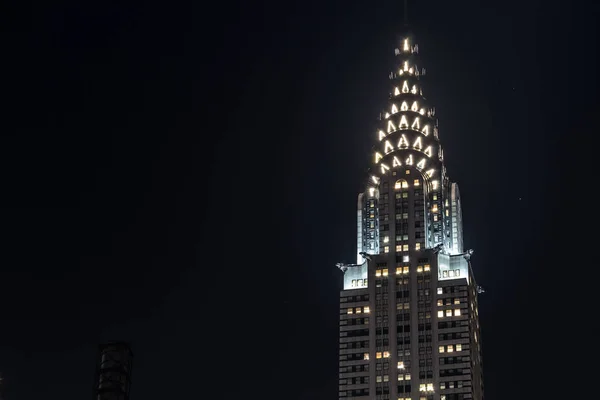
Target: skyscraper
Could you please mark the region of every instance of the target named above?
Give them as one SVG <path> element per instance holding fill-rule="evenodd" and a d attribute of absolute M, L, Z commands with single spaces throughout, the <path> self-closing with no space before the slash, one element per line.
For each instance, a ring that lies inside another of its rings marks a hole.
<path fill-rule="evenodd" d="M 339 399 L 449 400 L 483 399 L 480 335 L 477 296 L 480 290 L 475 281 L 470 262 L 472 251 L 463 249 L 460 193 L 457 184 L 451 181 L 446 171 L 435 110 L 424 95 L 422 85 L 425 71 L 418 59 L 419 47 L 408 34 L 395 51 L 398 66 L 388 75 L 391 83 L 389 100 L 379 119 L 379 127 L 374 134 L 376 143 L 365 191 L 358 196 L 357 230 L 357 264 L 337 264 L 343 272 L 343 289 L 340 294 Z"/>

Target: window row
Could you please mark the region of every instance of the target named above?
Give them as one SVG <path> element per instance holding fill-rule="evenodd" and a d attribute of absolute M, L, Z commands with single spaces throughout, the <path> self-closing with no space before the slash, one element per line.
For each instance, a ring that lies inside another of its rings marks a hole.
<path fill-rule="evenodd" d="M 339 385 L 345 385 L 368 384 L 369 382 L 369 377 L 367 376 L 360 376 L 362 377 L 345 378 L 339 379 Z"/>
<path fill-rule="evenodd" d="M 449 277 L 460 277 L 460 269 L 457 269 L 453 270 L 448 270 L 442 271 L 442 277 L 446 278 Z"/>
<path fill-rule="evenodd" d="M 449 345 L 443 345 L 439 346 L 438 352 L 441 353 L 451 353 L 455 351 L 459 352 L 462 351 L 462 344 L 454 344 L 456 345 L 451 344 Z"/>
<path fill-rule="evenodd" d="M 440 385 L 440 389 L 446 389 L 461 388 L 464 386 L 471 386 L 471 382 L 469 381 L 456 381 L 452 382 L 441 382 Z"/>
<path fill-rule="evenodd" d="M 368 301 L 369 299 L 369 295 L 367 294 L 363 294 L 365 295 L 359 295 L 343 297 L 340 298 L 340 302 L 353 302 Z"/>
<path fill-rule="evenodd" d="M 460 309 L 456 309 L 452 310 L 453 309 L 448 309 L 444 312 L 443 310 L 439 310 L 437 313 L 438 318 L 450 317 L 455 316 L 459 316 L 461 315 L 461 311 Z"/>
<path fill-rule="evenodd" d="M 370 313 L 370 308 L 369 306 L 366 306 L 362 307 L 351 307 L 347 309 L 347 314 L 353 314 Z"/>
<path fill-rule="evenodd" d="M 341 326 L 364 325 L 369 323 L 369 318 L 353 318 L 349 319 L 345 319 L 339 321 Z"/>
<path fill-rule="evenodd" d="M 460 298 L 447 298 L 445 299 L 438 299 L 437 302 L 437 306 L 451 305 L 454 304 L 454 305 L 458 305 L 462 302 L 460 302 Z"/>
<path fill-rule="evenodd" d="M 433 383 L 421 383 L 419 386 L 419 391 L 422 392 L 434 392 Z"/>
<path fill-rule="evenodd" d="M 368 282 L 367 279 L 353 279 L 351 282 L 351 287 L 366 287 L 368 286 Z"/>
<path fill-rule="evenodd" d="M 340 367 L 339 370 L 340 373 L 347 373 L 358 372 L 369 371 L 369 365 L 368 363 L 366 364 L 356 365 Z"/>

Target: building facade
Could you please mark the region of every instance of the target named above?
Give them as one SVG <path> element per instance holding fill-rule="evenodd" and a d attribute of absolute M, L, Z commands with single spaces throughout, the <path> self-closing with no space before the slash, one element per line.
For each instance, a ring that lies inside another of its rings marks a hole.
<path fill-rule="evenodd" d="M 463 248 L 460 193 L 457 184 L 451 181 L 446 172 L 435 110 L 425 97 L 421 85 L 425 72 L 418 61 L 418 45 L 407 35 L 395 51 L 398 66 L 390 74 L 391 90 L 386 110 L 381 114 L 375 137 L 377 141 L 365 191 L 358 196 L 357 225 L 357 264 L 337 264 L 343 272 L 343 289 L 340 294 L 339 399 L 449 400 L 483 399 L 481 352 L 477 297 L 479 291 L 471 267 L 471 251 Z"/>

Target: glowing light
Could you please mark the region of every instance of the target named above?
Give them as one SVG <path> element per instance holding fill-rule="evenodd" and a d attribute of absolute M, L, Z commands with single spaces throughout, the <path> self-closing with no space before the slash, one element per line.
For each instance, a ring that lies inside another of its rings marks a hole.
<path fill-rule="evenodd" d="M 370 178 L 372 178 L 372 180 L 376 185 L 379 184 L 380 180 L 380 178 L 374 175 Z"/>
<path fill-rule="evenodd" d="M 426 159 L 425 158 L 421 159 L 416 165 L 418 169 L 424 169 L 425 167 Z"/>
<path fill-rule="evenodd" d="M 402 165 L 398 158 L 395 155 L 393 158 L 393 167 L 398 167 Z"/>
<path fill-rule="evenodd" d="M 412 103 L 411 110 L 413 111 L 417 111 L 418 109 L 418 105 L 416 101 Z"/>
<path fill-rule="evenodd" d="M 388 121 L 387 133 L 390 133 L 396 130 L 396 128 L 392 121 L 390 121 L 392 120 Z"/>
<path fill-rule="evenodd" d="M 412 90 L 411 88 L 411 93 L 415 94 L 417 93 L 417 89 L 416 85 L 413 85 Z"/>
<path fill-rule="evenodd" d="M 434 175 L 435 171 L 434 169 L 431 169 L 427 171 L 426 174 L 427 176 L 431 178 Z"/>
<path fill-rule="evenodd" d="M 414 70 L 413 67 L 410 67 L 408 72 L 410 73 L 408 74 L 413 74 Z"/>
<path fill-rule="evenodd" d="M 381 130 L 378 131 L 379 139 L 380 141 L 386 137 L 386 134 Z"/>
<path fill-rule="evenodd" d="M 408 141 L 407 140 L 405 135 L 403 134 L 402 134 L 399 141 L 398 146 L 400 148 L 405 147 L 403 148 L 407 148 L 409 145 Z"/>
<path fill-rule="evenodd" d="M 383 158 L 381 154 L 378 152 L 376 152 L 375 155 L 375 162 L 376 164 Z"/>
<path fill-rule="evenodd" d="M 413 144 L 413 148 L 418 149 L 416 150 L 420 150 L 422 149 L 421 136 L 418 136 L 414 143 Z"/>
<path fill-rule="evenodd" d="M 408 71 L 409 69 L 407 60 L 406 62 L 405 60 L 404 65 L 403 67 L 404 71 Z"/>
<path fill-rule="evenodd" d="M 402 93 L 408 93 L 409 91 L 409 89 L 407 81 L 404 81 L 403 84 L 402 89 Z"/>
<path fill-rule="evenodd" d="M 414 120 L 412 125 L 411 126 L 412 129 L 420 129 L 419 117 L 416 117 Z"/>
<path fill-rule="evenodd" d="M 429 157 L 431 157 L 432 147 L 430 146 L 428 146 L 424 151 L 425 154 Z"/>
<path fill-rule="evenodd" d="M 413 158 L 411 153 L 408 158 L 406 160 L 406 164 L 409 165 L 413 165 Z"/>
<path fill-rule="evenodd" d="M 401 105 L 401 111 L 406 111 L 408 110 L 408 106 L 406 102 L 407 101 L 403 101 Z"/>
<path fill-rule="evenodd" d="M 419 111 L 421 115 L 425 115 L 425 109 L 423 108 Z"/>
<path fill-rule="evenodd" d="M 408 128 L 408 122 L 405 115 L 402 115 L 400 121 L 400 129 L 404 129 Z"/>
<path fill-rule="evenodd" d="M 385 145 L 384 152 L 385 150 L 386 154 L 394 150 L 394 149 L 389 140 L 386 140 Z"/>
<path fill-rule="evenodd" d="M 374 196 L 374 193 L 375 189 L 371 187 L 370 189 L 369 187 L 369 196 L 372 197 Z"/>
<path fill-rule="evenodd" d="M 403 75 L 404 73 L 404 72 L 401 68 L 399 71 L 399 75 Z"/>
<path fill-rule="evenodd" d="M 394 94 L 396 96 L 400 95 L 400 91 L 399 91 L 398 87 L 395 87 Z"/>
<path fill-rule="evenodd" d="M 394 114 L 398 112 L 398 110 L 396 104 L 393 104 L 391 109 L 391 113 Z"/>
<path fill-rule="evenodd" d="M 384 174 L 390 169 L 388 166 L 382 163 L 381 166 L 381 173 Z"/>
<path fill-rule="evenodd" d="M 436 180 L 434 180 L 430 183 L 432 183 L 432 188 L 433 190 L 437 190 L 439 185 L 439 182 Z"/>
<path fill-rule="evenodd" d="M 430 135 L 429 134 L 429 124 L 427 124 L 427 126 L 426 124 L 422 130 L 422 133 L 426 136 Z"/>
<path fill-rule="evenodd" d="M 409 49 L 408 39 L 405 39 L 404 41 L 404 45 L 403 50 L 405 51 L 409 51 L 410 47 Z"/>
<path fill-rule="evenodd" d="M 388 119 L 390 115 L 390 114 L 386 112 L 385 115 L 385 119 Z"/>

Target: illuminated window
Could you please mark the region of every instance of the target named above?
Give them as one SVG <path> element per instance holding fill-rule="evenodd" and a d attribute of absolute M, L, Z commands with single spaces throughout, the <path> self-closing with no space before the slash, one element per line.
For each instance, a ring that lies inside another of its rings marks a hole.
<path fill-rule="evenodd" d="M 404 244 L 402 247 L 403 252 L 404 251 L 408 251 L 409 250 L 409 246 L 408 244 Z"/>
<path fill-rule="evenodd" d="M 433 194 L 433 200 L 436 201 L 438 199 L 437 194 Z"/>
<path fill-rule="evenodd" d="M 462 344 L 456 344 L 456 351 L 458 352 L 462 351 Z"/>
<path fill-rule="evenodd" d="M 383 378 L 383 382 L 388 382 L 389 380 L 389 375 L 384 375 Z"/>
<path fill-rule="evenodd" d="M 353 279 L 351 283 L 351 287 L 356 287 L 357 280 L 355 279 Z"/>
<path fill-rule="evenodd" d="M 402 245 L 396 245 L 396 252 L 398 252 L 402 251 Z"/>
<path fill-rule="evenodd" d="M 446 395 L 441 395 L 440 398 L 440 400 L 447 400 L 446 397 Z"/>
<path fill-rule="evenodd" d="M 430 270 L 430 266 L 429 264 L 425 264 L 424 266 L 424 270 L 425 272 L 429 272 Z"/>
<path fill-rule="evenodd" d="M 460 309 L 455 309 L 454 312 L 454 316 L 460 316 L 461 314 Z"/>
<path fill-rule="evenodd" d="M 411 375 L 412 374 L 409 373 L 405 374 L 405 380 L 411 380 Z"/>
<path fill-rule="evenodd" d="M 408 198 L 408 192 L 403 192 L 402 194 L 402 198 Z"/>
<path fill-rule="evenodd" d="M 407 255 L 403 255 L 402 260 L 404 262 L 409 262 L 409 256 Z"/>
<path fill-rule="evenodd" d="M 426 313 L 425 311 L 425 317 L 426 319 L 430 319 L 431 318 L 431 314 L 428 310 Z"/>
<path fill-rule="evenodd" d="M 363 281 L 363 285 L 366 286 L 368 286 L 368 280 L 366 277 Z"/>
<path fill-rule="evenodd" d="M 409 187 L 407 181 L 403 179 L 402 179 L 395 181 L 394 189 L 398 190 L 399 189 L 405 189 Z"/>
<path fill-rule="evenodd" d="M 381 359 L 382 357 L 382 353 L 380 352 L 376 352 L 376 359 Z"/>
<path fill-rule="evenodd" d="M 403 361 L 399 361 L 397 364 L 397 368 L 399 369 L 403 369 L 405 368 L 404 363 Z"/>
<path fill-rule="evenodd" d="M 420 384 L 419 387 L 419 391 L 424 392 L 426 391 L 426 384 Z"/>
<path fill-rule="evenodd" d="M 417 266 L 417 273 L 422 273 L 423 271 L 423 267 L 421 266 Z"/>
<path fill-rule="evenodd" d="M 452 310 L 446 310 L 446 317 L 451 317 L 452 315 Z"/>
<path fill-rule="evenodd" d="M 402 219 L 408 219 L 408 213 L 403 213 L 402 215 Z"/>
<path fill-rule="evenodd" d="M 381 275 L 381 269 L 380 271 L 379 269 L 375 271 L 375 275 L 376 277 L 380 277 Z"/>
<path fill-rule="evenodd" d="M 403 272 L 404 274 L 408 274 L 409 272 L 409 266 L 404 266 L 403 268 Z"/>
<path fill-rule="evenodd" d="M 437 313 L 438 318 L 443 318 L 444 315 L 443 310 L 439 310 Z M 439 302 L 440 304 L 440 300 L 438 300 L 438 305 L 440 305 Z"/>
<path fill-rule="evenodd" d="M 418 186 L 420 185 L 420 181 L 419 179 L 415 179 L 414 182 L 414 186 Z"/>
<path fill-rule="evenodd" d="M 440 354 L 441 353 L 444 353 L 445 349 L 444 350 L 444 346 L 439 346 L 438 350 Z"/>
<path fill-rule="evenodd" d="M 384 253 L 389 253 L 389 246 L 384 246 Z"/>
<path fill-rule="evenodd" d="M 363 311 L 365 312 L 363 313 L 370 313 L 370 308 L 369 306 L 365 306 Z"/>
<path fill-rule="evenodd" d="M 434 219 L 433 217 L 434 222 L 437 222 L 438 220 L 438 215 L 436 214 L 433 215 Z"/>
<path fill-rule="evenodd" d="M 403 381 L 404 379 L 404 374 L 398 374 L 398 381 Z"/>
<path fill-rule="evenodd" d="M 369 360 L 369 353 L 364 353 L 363 356 L 363 360 Z"/>
<path fill-rule="evenodd" d="M 442 299 L 438 299 L 437 302 L 437 306 L 443 306 L 443 301 Z"/>
<path fill-rule="evenodd" d="M 384 243 L 388 243 L 389 241 L 389 236 L 384 236 L 383 241 Z"/>
<path fill-rule="evenodd" d="M 460 304 L 460 299 L 459 298 L 455 298 L 454 300 L 454 304 Z"/>
<path fill-rule="evenodd" d="M 390 356 L 390 352 L 388 351 L 384 351 L 383 353 L 383 357 L 385 358 L 389 358 Z"/>
<path fill-rule="evenodd" d="M 405 174 L 406 172 L 406 175 L 409 175 L 410 174 L 410 170 L 406 170 Z"/>
<path fill-rule="evenodd" d="M 458 276 L 456 277 L 460 276 L 460 269 L 456 269 L 455 272 L 455 276 Z"/>
<path fill-rule="evenodd" d="M 448 345 L 447 348 L 447 352 L 449 353 L 454 351 L 454 349 L 453 345 Z"/>
<path fill-rule="evenodd" d="M 443 294 L 443 288 L 439 287 L 437 289 L 437 294 Z"/>
<path fill-rule="evenodd" d="M 431 391 L 435 390 L 433 388 L 433 384 L 431 383 L 427 383 L 427 391 L 431 392 Z"/>
<path fill-rule="evenodd" d="M 437 204 L 433 204 L 432 208 L 432 212 L 437 213 L 438 211 L 438 206 Z"/>
<path fill-rule="evenodd" d="M 441 382 L 440 385 L 440 389 L 445 389 L 446 387 L 446 386 L 445 382 Z M 442 397 L 445 397 L 443 394 Z"/>
<path fill-rule="evenodd" d="M 362 313 L 362 311 L 361 307 L 357 307 L 355 313 L 358 314 Z"/>
<path fill-rule="evenodd" d="M 402 267 L 396 267 L 396 275 L 398 275 L 402 274 Z"/>
<path fill-rule="evenodd" d="M 421 243 L 416 243 L 415 248 L 415 250 L 420 250 L 421 246 Z"/>
<path fill-rule="evenodd" d="M 353 314 L 353 308 L 348 308 L 347 310 L 347 314 Z"/>
<path fill-rule="evenodd" d="M 381 383 L 382 381 L 382 376 L 378 376 L 380 375 L 376 376 L 376 381 L 377 383 Z"/>
<path fill-rule="evenodd" d="M 387 269 L 383 269 L 382 272 L 383 277 L 387 277 L 388 275 L 388 269 L 386 268 Z"/>

